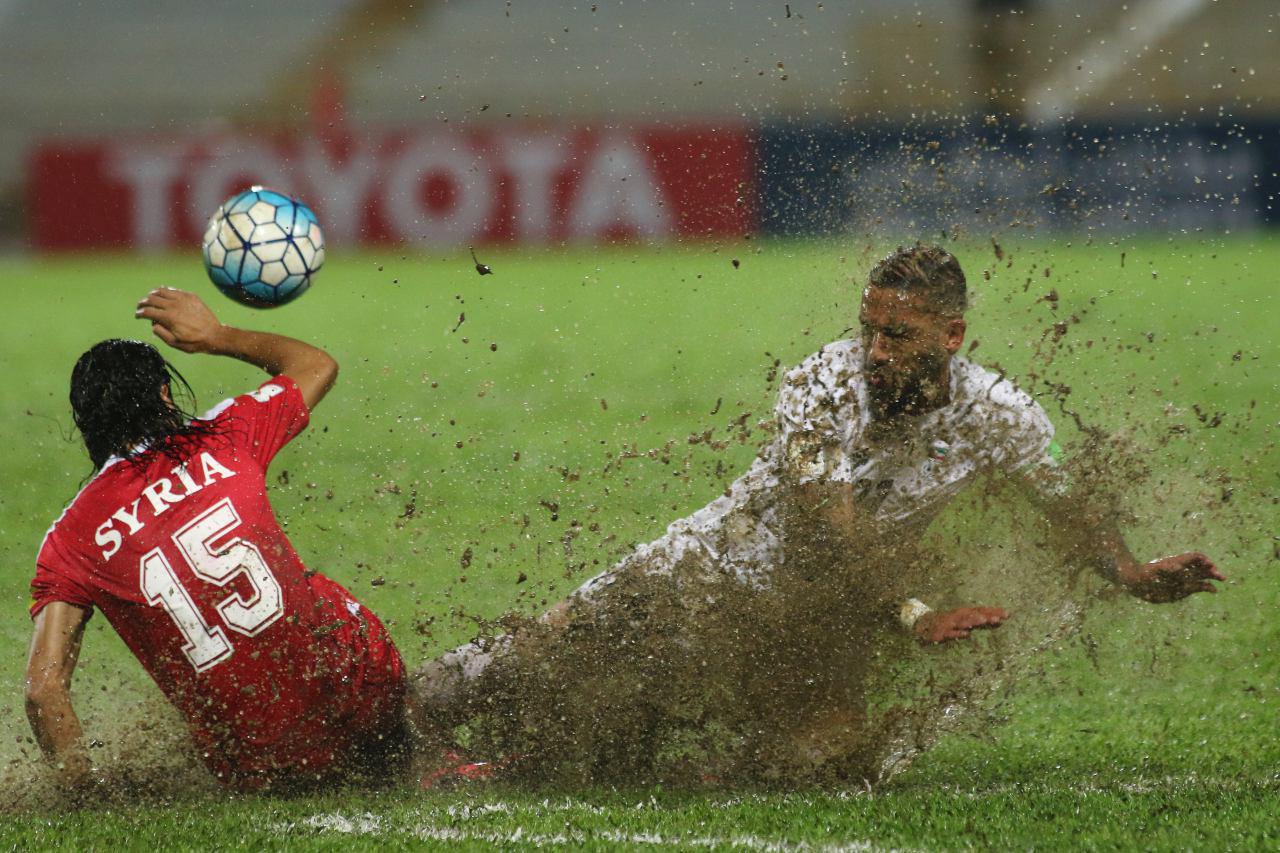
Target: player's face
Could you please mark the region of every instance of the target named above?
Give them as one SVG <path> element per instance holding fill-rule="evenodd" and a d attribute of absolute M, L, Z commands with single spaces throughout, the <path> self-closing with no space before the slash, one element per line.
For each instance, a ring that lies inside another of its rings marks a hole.
<path fill-rule="evenodd" d="M 963 319 L 939 315 L 923 296 L 882 287 L 868 287 L 863 294 L 860 319 L 866 361 L 865 366 L 874 417 L 883 418 L 926 411 L 945 398 L 941 384 L 948 379 L 947 365 L 963 341 L 965 326 Z"/>

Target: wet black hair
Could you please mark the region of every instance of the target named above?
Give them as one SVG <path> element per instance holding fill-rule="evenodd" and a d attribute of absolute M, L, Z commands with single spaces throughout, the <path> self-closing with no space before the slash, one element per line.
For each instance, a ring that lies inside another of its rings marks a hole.
<path fill-rule="evenodd" d="M 178 402 L 180 398 L 188 405 L 194 405 L 195 396 L 185 378 L 152 345 L 136 340 L 110 339 L 96 344 L 77 360 L 71 375 L 70 402 L 74 419 L 95 469 L 99 469 L 114 455 L 137 463 L 155 453 L 161 453 L 179 463 L 185 461 L 180 444 L 172 439 L 180 436 L 212 433 L 213 429 L 208 422 L 193 419 L 192 414 Z M 170 401 L 165 401 L 163 391 L 169 389 Z"/>

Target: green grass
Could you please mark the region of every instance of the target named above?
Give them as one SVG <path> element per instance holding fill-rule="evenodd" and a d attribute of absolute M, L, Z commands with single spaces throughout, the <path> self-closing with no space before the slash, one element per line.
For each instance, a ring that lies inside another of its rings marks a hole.
<path fill-rule="evenodd" d="M 27 824 L 5 838 L 20 846 L 104 846 L 111 838 L 126 838 L 137 847 L 171 845 L 185 838 L 187 845 L 276 849 L 285 847 L 348 848 L 420 848 L 424 842 L 477 849 L 562 844 L 578 848 L 651 848 L 658 843 L 717 849 L 947 849 L 974 847 L 1004 849 L 1218 848 L 1259 849 L 1276 845 L 1277 829 L 1268 817 L 1280 787 L 1275 781 L 1135 778 L 1115 785 L 1057 775 L 1035 780 L 988 787 L 922 785 L 904 782 L 888 792 L 706 796 L 652 792 L 629 794 L 599 792 L 568 797 L 516 793 L 448 796 L 399 793 L 375 797 L 359 794 L 295 801 L 232 800 L 203 807 L 199 812 L 173 810 L 163 822 L 144 810 L 102 814 L 77 813 Z"/>
<path fill-rule="evenodd" d="M 1150 556 L 1196 547 L 1216 556 L 1231 579 L 1221 595 L 1156 610 L 1125 599 L 1103 603 L 1089 617 L 1087 641 L 1054 651 L 1005 709 L 1007 724 L 978 736 L 955 735 L 875 795 L 820 793 L 744 796 L 659 792 L 568 792 L 552 796 L 515 791 L 361 794 L 283 801 L 222 797 L 190 804 L 0 818 L 0 845 L 102 847 L 123 836 L 140 845 L 336 846 L 458 841 L 479 847 L 522 831 L 526 841 L 641 845 L 647 837 L 731 846 L 733 841 L 935 847 L 1258 847 L 1278 844 L 1275 724 L 1280 663 L 1276 623 L 1277 390 L 1280 241 L 1234 239 L 1089 245 L 1026 241 L 997 264 L 988 245 L 957 249 L 978 295 L 969 319 L 976 359 L 1026 378 L 1047 326 L 1076 315 L 1047 375 L 1072 387 L 1069 403 L 1091 422 L 1136 436 L 1154 473 L 1132 497 L 1134 550 Z M 775 359 L 786 367 L 853 325 L 859 285 L 874 255 L 840 245 L 768 244 L 491 255 L 495 276 L 477 277 L 468 259 L 380 254 L 332 260 L 314 292 L 283 311 L 257 313 L 208 296 L 227 322 L 291 334 L 323 344 L 342 362 L 342 377 L 305 436 L 281 454 L 273 470 L 273 501 L 303 559 L 344 583 L 386 619 L 411 664 L 467 638 L 475 623 L 514 607 L 532 612 L 713 496 L 751 460 L 751 442 L 714 453 L 686 445 L 687 435 L 767 416 L 774 391 L 765 380 Z M 97 339 L 147 332 L 131 315 L 132 302 L 153 285 L 172 284 L 212 293 L 194 258 L 0 260 L 6 292 L 2 339 L 0 506 L 0 683 L 8 684 L 0 757 L 11 779 L 38 773 L 21 710 L 21 676 L 29 630 L 26 588 L 40 536 L 90 472 L 77 440 L 68 439 L 67 376 L 77 355 Z M 101 618 L 92 620 L 74 694 L 89 733 L 114 755 L 133 720 L 154 712 L 157 692 Z M 233 362 L 173 354 L 205 406 L 258 382 L 253 370 Z M 606 468 L 622 448 L 660 449 L 671 440 L 670 463 L 644 457 Z M 1075 431 L 1042 384 L 1032 384 L 1070 445 Z M 585 530 L 567 556 L 561 538 L 574 520 Z M 368 834 L 353 839 L 334 814 L 353 820 Z"/>

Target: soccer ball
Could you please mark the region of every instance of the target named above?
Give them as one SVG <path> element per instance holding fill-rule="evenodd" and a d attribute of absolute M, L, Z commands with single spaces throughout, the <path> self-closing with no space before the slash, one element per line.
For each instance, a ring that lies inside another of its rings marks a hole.
<path fill-rule="evenodd" d="M 302 295 L 323 263 L 325 255 L 324 238 L 314 213 L 300 201 L 260 186 L 253 186 L 224 202 L 210 219 L 203 240 L 203 259 L 209 277 L 223 294 L 246 305 L 261 308 L 283 305 Z"/>

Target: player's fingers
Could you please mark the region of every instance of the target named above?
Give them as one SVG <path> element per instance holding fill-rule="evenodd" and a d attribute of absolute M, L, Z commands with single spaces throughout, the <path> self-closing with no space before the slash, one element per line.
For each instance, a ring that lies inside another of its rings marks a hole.
<path fill-rule="evenodd" d="M 999 608 L 989 607 L 975 607 L 967 609 L 960 614 L 956 625 L 969 628 L 994 627 L 1002 623 L 1007 616 L 1006 612 Z"/>
<path fill-rule="evenodd" d="M 1214 567 L 1213 561 L 1206 555 L 1200 552 L 1187 552 L 1174 559 L 1176 563 L 1182 566 L 1198 571 L 1203 571 Z"/>
<path fill-rule="evenodd" d="M 171 331 L 162 325 L 153 322 L 152 327 L 152 332 L 166 344 L 172 346 L 176 346 L 177 337 Z"/>
<path fill-rule="evenodd" d="M 1193 563 L 1193 567 L 1197 572 L 1199 577 L 1206 579 L 1211 578 L 1219 580 L 1225 580 L 1225 578 L 1213 562 L 1206 556 L 1202 554 L 1196 554 Z"/>
<path fill-rule="evenodd" d="M 172 302 L 178 292 L 170 288 L 157 288 L 148 292 L 143 301 L 148 301 L 154 304 L 158 304 L 168 302 Z"/>
<path fill-rule="evenodd" d="M 135 317 L 149 320 L 156 322 L 166 317 L 167 313 L 164 309 L 153 305 L 144 305 L 135 310 Z"/>

